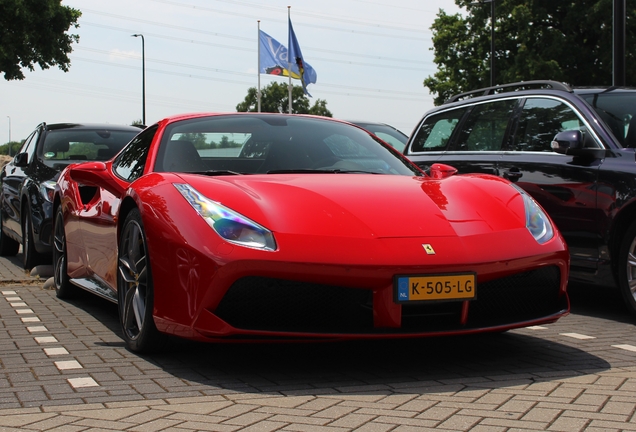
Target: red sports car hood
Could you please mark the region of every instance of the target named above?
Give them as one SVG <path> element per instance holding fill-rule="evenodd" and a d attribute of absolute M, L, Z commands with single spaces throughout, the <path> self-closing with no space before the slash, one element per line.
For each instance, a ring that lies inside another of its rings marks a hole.
<path fill-rule="evenodd" d="M 506 181 L 490 176 L 465 175 L 436 180 L 424 177 L 354 174 L 281 174 L 222 177 L 210 177 L 182 175 L 195 189 L 217 202 L 236 211 L 275 232 L 370 238 L 472 235 L 523 227 L 525 223 L 524 207 L 520 194 Z"/>

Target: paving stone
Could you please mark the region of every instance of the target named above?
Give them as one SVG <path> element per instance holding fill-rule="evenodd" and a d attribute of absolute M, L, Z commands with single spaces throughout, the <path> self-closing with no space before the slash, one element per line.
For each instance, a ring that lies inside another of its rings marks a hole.
<path fill-rule="evenodd" d="M 568 431 L 635 431 L 636 354 L 613 346 L 636 344 L 631 317 L 619 314 L 616 320 L 575 313 L 540 330 L 521 329 L 491 338 L 457 338 L 360 344 L 318 344 L 301 347 L 258 345 L 235 346 L 179 343 L 177 351 L 142 357 L 126 350 L 121 339 L 116 306 L 88 296 L 68 303 L 58 300 L 52 290 L 43 290 L 41 285 L 17 285 L 4 291 L 13 291 L 30 312 L 18 314 L 7 299 L 0 296 L 0 408 L 0 426 L 7 431 L 22 427 L 1 423 L 24 415 L 33 420 L 32 427 L 23 430 L 97 431 L 104 430 L 238 431 L 286 431 L 337 432 L 346 431 L 379 432 L 459 430 L 505 432 L 537 430 Z M 99 387 L 73 389 L 68 379 L 92 378 Z M 83 369 L 58 371 L 54 363 L 60 361 L 76 361 Z M 35 339 L 37 333 L 27 327 L 44 326 L 49 340 Z M 586 340 L 562 337 L 561 333 L 577 333 L 596 337 Z M 396 359 L 419 358 L 417 365 L 402 364 L 393 368 Z M 45 351 L 63 348 L 67 354 L 50 355 Z M 29 316 L 41 321 L 22 321 Z M 0 256 L 0 275 L 4 258 Z"/>

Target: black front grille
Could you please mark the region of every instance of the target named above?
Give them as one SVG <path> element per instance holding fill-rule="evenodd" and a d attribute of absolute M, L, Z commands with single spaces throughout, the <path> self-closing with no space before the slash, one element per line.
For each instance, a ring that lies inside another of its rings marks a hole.
<path fill-rule="evenodd" d="M 527 321 L 553 315 L 567 308 L 566 298 L 559 296 L 560 274 L 558 267 L 550 266 L 481 284 L 477 288 L 477 299 L 470 302 L 468 321 L 464 326 L 460 323 L 462 302 L 443 302 L 421 303 L 402 306 L 402 327 L 397 329 L 376 329 L 373 325 L 372 292 L 367 290 L 258 277 L 242 278 L 232 285 L 214 313 L 232 326 L 240 329 L 294 332 L 329 333 L 402 333 L 447 331 L 495 326 Z"/>
<path fill-rule="evenodd" d="M 316 332 L 367 332 L 373 328 L 372 299 L 372 292 L 364 289 L 354 289 L 276 279 L 253 277 L 245 277 L 234 283 L 221 302 L 215 314 L 236 328 L 279 331 Z"/>
<path fill-rule="evenodd" d="M 495 325 L 501 322 L 518 322 L 551 315 L 566 307 L 565 299 L 558 296 L 560 281 L 560 272 L 557 266 L 547 266 L 533 271 L 518 274 L 488 282 L 478 287 L 478 299 L 471 303 L 467 326 L 475 327 Z"/>

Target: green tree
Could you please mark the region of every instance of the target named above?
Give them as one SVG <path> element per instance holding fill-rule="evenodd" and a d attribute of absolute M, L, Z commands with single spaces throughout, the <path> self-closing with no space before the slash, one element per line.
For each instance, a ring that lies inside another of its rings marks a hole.
<path fill-rule="evenodd" d="M 586 0 L 568 1 L 542 0 L 494 0 L 496 5 L 495 16 L 495 62 L 496 84 L 541 79 L 548 79 L 565 82 L 575 86 L 598 85 L 612 85 L 612 34 L 613 0 Z M 438 66 L 437 72 L 425 79 L 424 84 L 435 96 L 435 105 L 441 104 L 453 94 L 490 86 L 491 4 L 474 0 L 454 0 L 457 5 L 467 10 L 465 14 L 448 15 L 441 9 L 432 25 L 434 61 Z M 633 48 L 636 41 L 636 0 L 627 0 L 626 35 L 626 81 L 628 85 L 636 85 L 636 52 Z"/>
<path fill-rule="evenodd" d="M 289 92 L 287 84 L 273 82 L 261 89 L 261 112 L 285 113 L 289 113 Z M 317 99 L 311 108 L 309 98 L 304 94 L 302 86 L 292 86 L 292 113 L 297 114 L 311 114 L 332 117 L 332 113 L 326 107 L 327 103 L 325 100 Z M 239 103 L 236 107 L 237 112 L 257 112 L 258 108 L 257 91 L 256 87 L 250 87 L 243 102 Z"/>
<path fill-rule="evenodd" d="M 207 143 L 205 135 L 202 133 L 187 133 L 180 135 L 179 140 L 191 141 L 196 149 L 207 149 L 216 147 L 216 143 Z"/>
<path fill-rule="evenodd" d="M 80 11 L 67 6 L 61 6 L 61 0 L 0 0 L 0 72 L 4 72 L 4 79 L 9 80 L 21 80 L 25 78 L 21 68 L 27 68 L 33 72 L 35 63 L 39 65 L 41 69 L 47 69 L 51 66 L 57 65 L 62 70 L 67 72 L 70 66 L 70 60 L 68 55 L 72 50 L 71 43 L 79 41 L 79 36 L 66 33 L 71 26 L 78 29 L 77 21 L 81 15 Z"/>
<path fill-rule="evenodd" d="M 0 145 L 0 154 L 3 155 L 10 155 L 14 156 L 20 148 L 22 144 L 21 142 L 13 141 Z"/>

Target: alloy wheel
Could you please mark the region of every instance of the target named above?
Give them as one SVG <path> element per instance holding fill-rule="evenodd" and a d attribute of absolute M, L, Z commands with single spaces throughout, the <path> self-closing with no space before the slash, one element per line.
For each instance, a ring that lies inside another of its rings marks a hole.
<path fill-rule="evenodd" d="M 121 291 L 119 296 L 120 306 L 120 313 L 123 329 L 127 337 L 133 340 L 137 339 L 144 326 L 146 311 L 148 287 L 147 258 L 146 247 L 142 229 L 137 221 L 133 220 L 126 225 L 122 238 L 122 242 L 120 246 L 119 273 L 122 283 L 118 286 Z"/>

